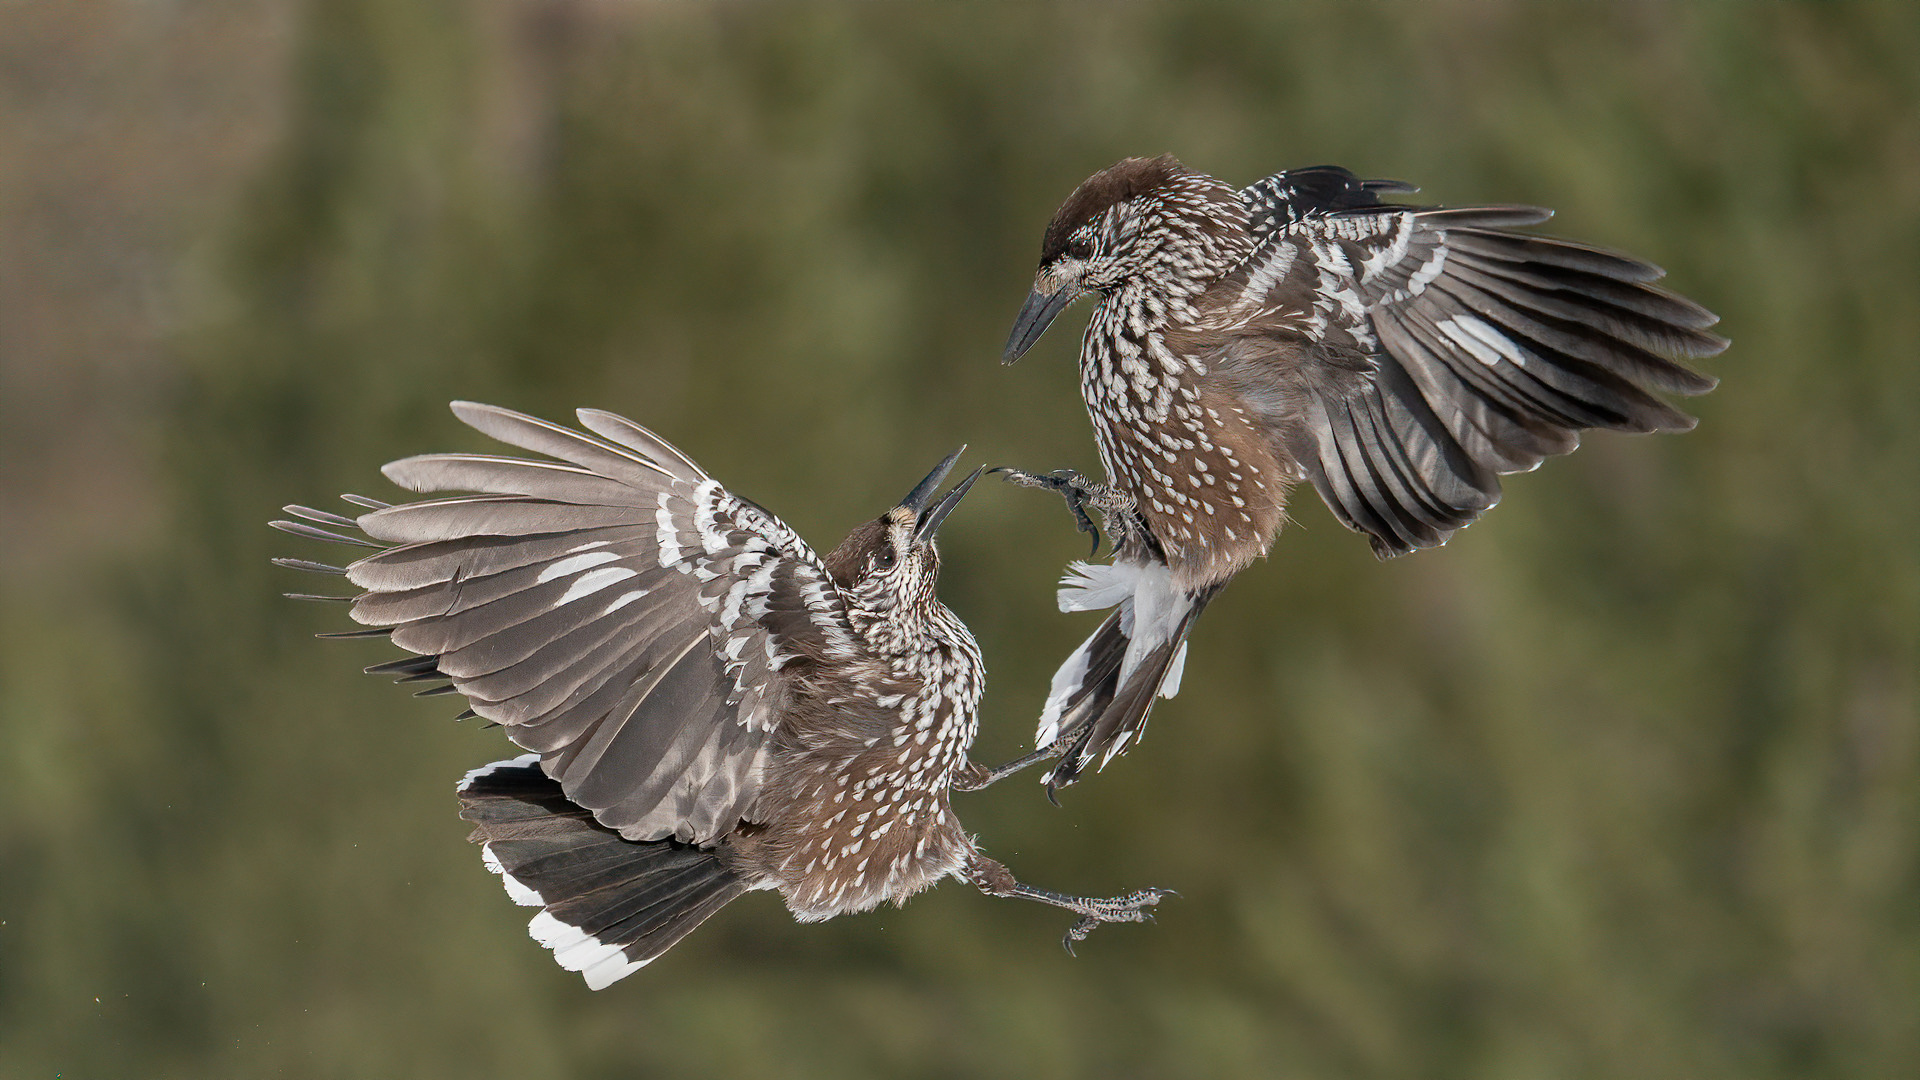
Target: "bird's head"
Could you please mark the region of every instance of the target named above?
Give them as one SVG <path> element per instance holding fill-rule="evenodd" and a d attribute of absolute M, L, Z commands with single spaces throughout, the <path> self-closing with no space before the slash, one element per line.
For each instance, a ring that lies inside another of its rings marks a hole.
<path fill-rule="evenodd" d="M 1003 361 L 1013 363 L 1037 341 L 1054 318 L 1077 298 L 1091 292 L 1110 298 L 1130 289 L 1163 317 L 1167 308 L 1203 290 L 1245 256 L 1250 247 L 1247 212 L 1231 185 L 1187 168 L 1169 153 L 1155 158 L 1128 158 L 1086 179 L 1063 204 L 1046 228 L 1035 284 L 1016 321 L 1006 347 Z"/>
<path fill-rule="evenodd" d="M 825 558 L 829 572 L 857 611 L 872 617 L 888 618 L 926 609 L 934 604 L 940 559 L 934 541 L 938 528 L 984 471 L 977 469 L 944 495 L 937 494 L 942 482 L 966 448 L 962 447 L 943 460 L 898 504 L 876 519 L 857 527 Z"/>

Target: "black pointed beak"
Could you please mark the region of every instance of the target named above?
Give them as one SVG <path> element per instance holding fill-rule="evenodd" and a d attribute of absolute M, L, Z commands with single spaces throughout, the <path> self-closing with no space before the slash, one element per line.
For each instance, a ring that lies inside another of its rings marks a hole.
<path fill-rule="evenodd" d="M 929 509 L 920 515 L 912 541 L 917 545 L 923 545 L 930 542 L 943 522 L 962 500 L 968 491 L 985 472 L 985 466 L 979 466 Z"/>
<path fill-rule="evenodd" d="M 964 444 L 936 465 L 933 469 L 899 504 L 921 516 L 934 501 L 934 496 L 941 483 L 967 448 Z"/>
<path fill-rule="evenodd" d="M 1003 363 L 1012 364 L 1025 354 L 1042 335 L 1051 323 L 1071 302 L 1078 294 L 1073 288 L 1064 288 L 1049 294 L 1035 287 L 1030 293 L 1016 319 L 1003 354 Z"/>

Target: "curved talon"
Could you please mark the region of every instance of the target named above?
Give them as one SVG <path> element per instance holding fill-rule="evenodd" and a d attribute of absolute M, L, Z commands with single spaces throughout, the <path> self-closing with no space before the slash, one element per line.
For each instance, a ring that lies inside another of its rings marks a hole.
<path fill-rule="evenodd" d="M 1089 936 L 1093 929 L 1100 925 L 1100 920 L 1091 915 L 1087 915 L 1071 927 L 1064 936 L 1062 942 L 1063 947 L 1070 956 L 1077 956 L 1074 947 L 1075 942 L 1084 941 Z"/>
<path fill-rule="evenodd" d="M 1060 469 L 1044 475 L 1031 473 L 1011 467 L 991 467 L 987 472 L 1005 474 L 1006 481 L 1024 487 L 1052 490 L 1063 497 L 1074 517 L 1077 531 L 1092 535 L 1092 544 L 1088 558 L 1097 557 L 1102 539 L 1100 531 L 1085 508 L 1095 499 L 1096 486 L 1083 475 L 1073 469 Z"/>
<path fill-rule="evenodd" d="M 1156 920 L 1150 908 L 1166 897 L 1180 895 L 1174 890 L 1157 887 L 1150 887 L 1125 896 L 1091 902 L 1097 906 L 1095 910 L 1084 911 L 1081 919 L 1068 929 L 1063 940 L 1063 946 L 1070 955 L 1075 955 L 1074 944 L 1084 940 L 1103 923 L 1150 923 Z"/>

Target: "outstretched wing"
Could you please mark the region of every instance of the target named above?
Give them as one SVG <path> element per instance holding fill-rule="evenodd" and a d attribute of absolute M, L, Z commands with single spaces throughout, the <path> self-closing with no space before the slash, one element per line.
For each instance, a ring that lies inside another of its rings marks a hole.
<path fill-rule="evenodd" d="M 420 657 L 377 668 L 419 679 L 444 676 L 478 716 L 498 722 L 516 744 L 540 754 L 542 767 L 573 801 L 630 840 L 713 841 L 751 812 L 782 703 L 784 669 L 797 661 L 849 654 L 854 647 L 841 596 L 818 556 L 780 520 L 724 489 L 678 451 L 640 426 L 608 413 L 581 410 L 585 434 L 501 408 L 457 402 L 452 409 L 467 424 L 501 441 L 558 460 L 532 460 L 472 454 L 433 454 L 394 462 L 383 470 L 396 484 L 415 492 L 467 491 L 478 494 L 397 505 L 362 514 L 354 525 L 387 548 L 345 567 L 345 577 L 366 591 L 351 603 L 355 621 L 389 630 L 392 641 Z M 301 516 L 337 525 L 346 519 L 308 511 Z"/>
<path fill-rule="evenodd" d="M 1639 432 L 1691 429 L 1695 421 L 1652 393 L 1700 394 L 1716 384 L 1672 359 L 1713 356 L 1728 342 L 1706 331 L 1718 318 L 1698 304 L 1652 285 L 1664 272 L 1649 263 L 1582 244 L 1514 231 L 1546 221 L 1551 211 L 1528 207 L 1426 208 L 1381 204 L 1376 192 L 1412 190 L 1396 182 L 1360 180 L 1345 170 L 1325 166 L 1280 173 L 1240 192 L 1254 219 L 1258 249 L 1235 273 L 1218 317 L 1232 323 L 1239 334 L 1228 363 L 1276 365 L 1289 393 L 1276 394 L 1276 421 L 1287 448 L 1343 523 L 1370 536 L 1376 553 L 1386 556 L 1440 544 L 1498 501 L 1500 474 L 1524 471 L 1576 447 L 1581 429 L 1600 427 Z"/>

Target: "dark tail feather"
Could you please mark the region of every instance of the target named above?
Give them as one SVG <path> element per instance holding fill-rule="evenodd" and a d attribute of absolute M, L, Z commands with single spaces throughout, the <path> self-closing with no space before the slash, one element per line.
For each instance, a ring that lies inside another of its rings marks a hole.
<path fill-rule="evenodd" d="M 475 769 L 458 787 L 462 818 L 477 825 L 469 839 L 484 846 L 486 867 L 499 874 L 515 903 L 543 908 L 528 927 L 535 940 L 554 951 L 556 961 L 565 969 L 581 972 L 590 988 L 598 991 L 650 962 L 747 888 L 714 853 L 670 840 L 632 842 L 593 820 L 589 812 L 565 799 L 560 785 L 542 772 L 535 754 Z"/>
<path fill-rule="evenodd" d="M 1172 636 L 1147 655 L 1123 686 L 1120 681 L 1121 665 L 1130 640 L 1120 631 L 1121 617 L 1118 611 L 1087 642 L 1089 680 L 1082 684 L 1067 712 L 1061 717 L 1061 736 L 1073 742 L 1044 780 L 1050 793 L 1073 783 L 1097 759 L 1101 768 L 1139 737 L 1177 659 L 1182 659 L 1185 643 L 1193 625 L 1215 590 L 1208 589 L 1192 597 L 1192 607 L 1185 613 Z"/>
<path fill-rule="evenodd" d="M 1089 722 L 1105 710 L 1118 688 L 1118 677 L 1130 639 L 1122 629 L 1124 618 L 1122 610 L 1114 610 L 1075 652 L 1057 673 L 1036 734 L 1036 746 L 1051 745 L 1063 737 L 1069 738 L 1089 728 Z"/>

